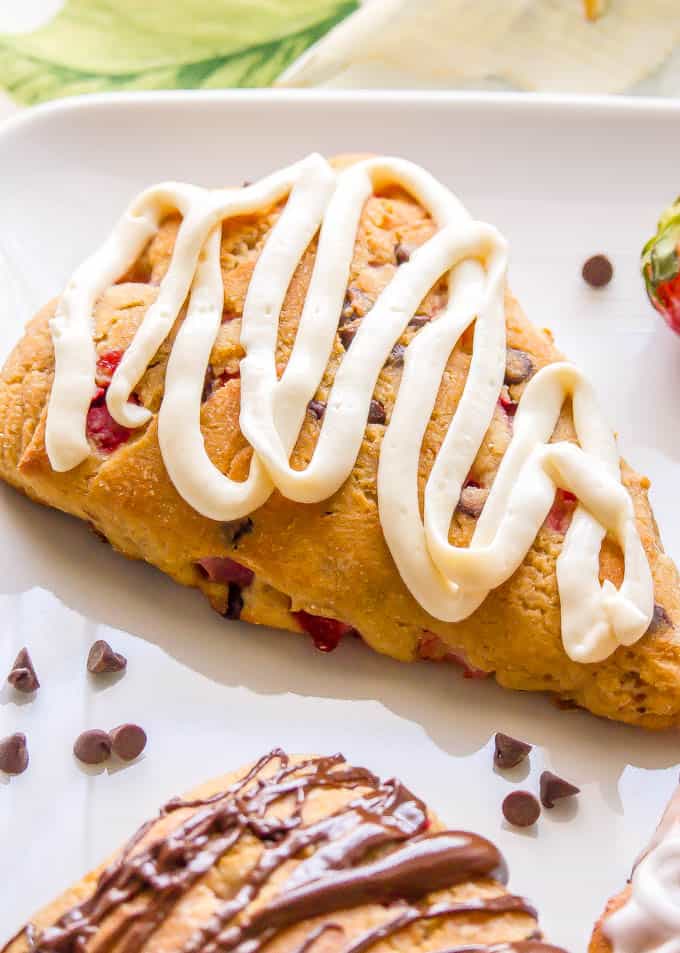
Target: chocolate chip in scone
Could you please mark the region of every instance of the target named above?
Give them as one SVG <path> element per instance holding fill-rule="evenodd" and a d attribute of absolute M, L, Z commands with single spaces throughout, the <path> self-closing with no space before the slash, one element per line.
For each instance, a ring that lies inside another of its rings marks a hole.
<path fill-rule="evenodd" d="M 534 368 L 533 362 L 528 354 L 521 350 L 513 348 L 507 348 L 506 355 L 505 384 L 510 385 L 518 384 L 526 380 L 532 375 Z"/>
<path fill-rule="evenodd" d="M 587 259 L 582 268 L 582 277 L 592 288 L 600 288 L 608 285 L 613 276 L 613 267 L 609 259 L 603 254 L 597 254 Z"/>
<path fill-rule="evenodd" d="M 87 668 L 90 673 L 94 674 L 113 673 L 122 671 L 126 668 L 127 660 L 122 654 L 115 652 L 106 640 L 98 640 L 94 642 L 89 651 L 87 661 Z"/>
<path fill-rule="evenodd" d="M 111 730 L 109 734 L 111 744 L 114 754 L 122 760 L 129 761 L 133 760 L 139 756 L 146 746 L 147 738 L 146 734 L 140 726 L 130 723 L 125 723 Z"/>
<path fill-rule="evenodd" d="M 18 732 L 0 740 L 0 770 L 11 775 L 17 775 L 23 773 L 28 766 L 29 758 L 26 737 L 22 732 Z"/>
<path fill-rule="evenodd" d="M 107 732 L 97 729 L 90 729 L 81 733 L 74 743 L 73 750 L 74 755 L 82 762 L 89 765 L 101 764 L 109 758 L 112 750 L 111 740 Z"/>
<path fill-rule="evenodd" d="M 405 347 L 400 344 L 395 344 L 392 349 L 386 363 L 391 366 L 396 367 L 400 367 L 404 365 Z"/>
<path fill-rule="evenodd" d="M 345 350 L 348 350 L 357 332 L 357 327 L 347 327 L 340 330 L 339 334 L 341 342 Z"/>
<path fill-rule="evenodd" d="M 510 793 L 504 800 L 502 806 L 502 812 L 506 820 L 511 824 L 518 827 L 528 827 L 534 824 L 540 815 L 540 804 L 534 795 L 527 791 L 518 790 Z"/>
<path fill-rule="evenodd" d="M 318 421 L 323 418 L 326 408 L 326 403 L 321 401 L 311 400 L 308 404 L 307 408 L 311 415 L 315 417 Z"/>
<path fill-rule="evenodd" d="M 370 403 L 368 418 L 368 423 L 384 424 L 386 421 L 386 413 L 383 404 L 378 400 L 372 399 Z"/>
<path fill-rule="evenodd" d="M 242 537 L 252 532 L 254 525 L 251 517 L 230 521 L 223 524 L 223 532 L 228 542 L 235 546 Z"/>
<path fill-rule="evenodd" d="M 465 514 L 474 518 L 478 518 L 483 508 L 489 493 L 490 489 L 471 484 L 469 484 L 462 489 L 460 499 L 458 505 L 458 509 Z"/>
<path fill-rule="evenodd" d="M 672 626 L 672 621 L 664 607 L 657 603 L 655 603 L 652 617 L 647 632 L 654 632 L 668 628 Z"/>
<path fill-rule="evenodd" d="M 540 777 L 540 797 L 542 805 L 549 809 L 554 808 L 554 802 L 559 799 L 576 795 L 581 792 L 579 788 L 549 771 L 543 771 Z"/>
<path fill-rule="evenodd" d="M 240 619 L 241 614 L 243 607 L 243 600 L 240 586 L 235 583 L 230 583 L 228 587 L 227 606 L 224 613 L 224 617 L 231 620 L 236 620 Z"/>
<path fill-rule="evenodd" d="M 532 749 L 532 745 L 499 732 L 495 734 L 494 743 L 494 763 L 500 768 L 507 769 L 515 767 L 525 760 Z"/>
<path fill-rule="evenodd" d="M 212 364 L 208 364 L 205 371 L 203 388 L 202 391 L 201 402 L 205 403 L 213 393 L 215 377 Z"/>
<path fill-rule="evenodd" d="M 18 691 L 25 693 L 33 693 L 41 686 L 26 646 L 20 650 L 7 677 L 7 681 Z"/>
<path fill-rule="evenodd" d="M 419 329 L 421 328 L 430 321 L 430 317 L 427 315 L 416 315 L 408 322 L 408 326 L 414 328 Z"/>
<path fill-rule="evenodd" d="M 398 266 L 403 264 L 409 261 L 411 256 L 412 251 L 410 247 L 404 243 L 398 242 L 394 248 L 394 252 L 395 260 Z"/>

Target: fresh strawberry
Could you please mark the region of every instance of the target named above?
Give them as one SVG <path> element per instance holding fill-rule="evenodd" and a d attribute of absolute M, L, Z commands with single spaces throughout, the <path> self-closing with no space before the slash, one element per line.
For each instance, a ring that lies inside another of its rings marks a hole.
<path fill-rule="evenodd" d="M 650 301 L 674 331 L 680 334 L 680 197 L 663 213 L 658 225 L 657 232 L 644 246 L 641 260 L 642 272 Z"/>

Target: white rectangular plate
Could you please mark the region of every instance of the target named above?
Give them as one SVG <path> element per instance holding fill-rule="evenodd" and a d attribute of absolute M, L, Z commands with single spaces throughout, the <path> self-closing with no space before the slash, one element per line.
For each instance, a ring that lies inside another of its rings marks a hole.
<path fill-rule="evenodd" d="M 181 589 L 152 569 L 118 557 L 74 520 L 36 506 L 3 486 L 0 495 L 0 674 L 23 644 L 30 647 L 42 684 L 35 700 L 22 703 L 5 687 L 0 693 L 0 735 L 23 729 L 29 737 L 31 764 L 26 774 L 0 783 L 0 940 L 113 848 L 165 799 L 280 744 L 292 751 L 341 751 L 381 772 L 399 774 L 453 826 L 479 831 L 499 843 L 509 861 L 512 888 L 536 900 L 547 937 L 579 953 L 607 896 L 620 887 L 677 779 L 678 735 L 653 736 L 574 712 L 560 712 L 545 698 L 505 692 L 493 684 L 464 681 L 454 668 L 423 664 L 407 667 L 375 655 L 351 640 L 330 657 L 315 652 L 306 638 L 223 621 L 194 592 Z M 296 94 L 258 93 L 145 94 L 58 103 L 30 113 L 0 130 L 0 287 L 3 350 L 18 337 L 23 321 L 63 286 L 72 268 L 96 246 L 135 192 L 158 179 L 186 179 L 214 187 L 253 179 L 314 149 L 326 154 L 365 151 L 400 154 L 425 165 L 455 190 L 476 217 L 495 223 L 511 241 L 511 283 L 534 322 L 553 328 L 560 346 L 592 376 L 626 456 L 653 479 L 652 497 L 668 550 L 679 558 L 677 417 L 680 400 L 680 344 L 649 308 L 638 272 L 639 251 L 663 207 L 680 191 L 680 108 L 668 104 L 417 94 Z M 84 727 L 109 727 L 136 720 L 149 731 L 146 755 L 125 769 L 82 769 L 71 756 L 72 741 Z M 523 834 L 505 827 L 500 812 L 501 799 L 517 784 L 535 791 L 544 766 L 582 786 L 579 803 L 545 812 L 535 829 Z M 128 673 L 114 684 L 98 687 L 85 676 L 86 651 L 95 638 L 106 638 L 129 658 Z M 490 739 L 498 729 L 534 743 L 530 766 L 503 777 L 492 769 Z M 583 259 L 602 250 L 614 260 L 615 279 L 607 289 L 593 292 L 579 278 Z"/>

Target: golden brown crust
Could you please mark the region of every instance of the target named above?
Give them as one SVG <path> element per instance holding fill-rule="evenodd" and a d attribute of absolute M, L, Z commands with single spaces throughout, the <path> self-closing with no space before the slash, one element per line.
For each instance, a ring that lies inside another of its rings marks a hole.
<path fill-rule="evenodd" d="M 52 472 L 44 445 L 45 410 L 52 377 L 52 350 L 48 326 L 51 304 L 35 317 L 6 364 L 0 383 L 0 476 L 34 498 L 91 522 L 121 553 L 153 563 L 181 583 L 202 589 L 219 612 L 227 609 L 228 586 L 206 580 L 194 564 L 206 556 L 231 557 L 255 571 L 255 582 L 243 591 L 242 619 L 299 631 L 295 610 L 337 619 L 354 627 L 372 648 L 404 661 L 461 655 L 476 669 L 494 673 L 499 683 L 509 688 L 548 691 L 597 714 L 649 728 L 667 728 L 680 720 L 680 600 L 677 569 L 663 551 L 647 497 L 649 482 L 622 463 L 622 477 L 633 501 L 641 537 L 652 568 L 657 602 L 664 610 L 649 633 L 631 648 L 621 648 L 601 664 L 572 663 L 562 648 L 555 566 L 564 532 L 545 524 L 519 570 L 468 619 L 455 625 L 439 622 L 423 611 L 404 586 L 385 544 L 376 505 L 376 471 L 383 425 L 369 423 L 352 476 L 334 496 L 320 504 L 296 505 L 276 493 L 252 517 L 252 530 L 233 540 L 233 529 L 201 517 L 176 493 L 162 465 L 154 420 L 111 455 L 95 453 L 72 472 Z M 210 359 L 216 387 L 203 405 L 201 419 L 208 454 L 222 471 L 237 479 L 246 476 L 251 452 L 239 430 L 239 329 L 244 297 L 254 264 L 278 209 L 264 215 L 233 220 L 224 226 L 221 257 L 225 291 L 225 318 Z M 417 203 L 396 188 L 367 201 L 357 239 L 348 288 L 347 319 L 339 331 L 352 331 L 396 270 L 395 244 L 418 245 L 432 234 L 435 225 Z M 178 223 L 169 219 L 123 282 L 109 289 L 96 306 L 96 338 L 99 353 L 127 347 L 167 267 Z M 423 448 L 420 470 L 421 491 L 462 391 L 471 355 L 471 335 L 466 333 L 450 356 Z M 560 358 L 549 333 L 530 324 L 511 295 L 506 296 L 507 346 L 528 353 L 535 369 Z M 276 362 L 281 371 L 290 353 L 315 254 L 312 243 L 294 275 L 283 307 Z M 499 405 L 470 477 L 488 487 L 510 439 L 512 423 Z M 173 335 L 161 348 L 135 393 L 154 412 L 160 406 L 165 366 Z M 398 362 L 386 362 L 374 392 L 389 417 L 401 374 Z M 310 412 L 292 456 L 293 465 L 302 466 L 310 459 L 320 425 Z M 618 547 L 606 539 L 601 554 L 601 576 L 620 583 L 623 561 Z M 458 509 L 451 527 L 451 540 L 463 545 L 471 538 L 475 518 Z M 325 400 L 344 349 L 339 332 L 317 399 Z M 426 318 L 436 314 L 444 299 L 443 285 L 434 287 L 419 309 Z M 557 426 L 555 438 L 575 439 L 568 404 Z M 510 384 L 507 397 L 517 401 L 525 383 Z M 417 331 L 410 326 L 401 340 L 405 345 Z"/>
<path fill-rule="evenodd" d="M 147 953 L 178 953 L 201 926 L 206 926 L 220 901 L 233 898 L 266 848 L 253 834 L 246 832 L 218 862 L 172 905 L 170 911 L 141 949 Z M 471 943 L 490 944 L 526 939 L 537 934 L 537 920 L 525 910 L 487 911 L 465 912 L 414 924 L 371 946 L 370 953 L 387 953 L 392 950 L 432 951 Z M 393 919 L 400 908 L 388 904 L 366 903 L 359 906 L 304 920 L 277 933 L 272 942 L 266 944 L 267 953 L 293 953 L 317 925 L 330 920 L 342 929 L 342 934 L 313 945 L 313 953 L 335 953 L 347 946 L 349 940 Z M 37 932 L 55 925 L 61 916 L 93 895 L 101 872 L 120 855 L 116 854 L 99 867 L 92 871 L 32 917 L 31 923 Z M 419 899 L 423 908 L 434 903 L 464 903 L 476 899 L 508 896 L 508 892 L 496 881 L 488 878 L 468 879 L 454 886 L 438 890 Z M 302 817 L 306 826 L 340 810 L 365 792 L 365 787 L 348 786 L 335 788 L 313 788 L 306 801 Z M 241 916 L 246 919 L 265 902 L 284 891 L 286 882 L 309 852 L 284 862 Z M 164 839 L 197 811 L 193 808 L 175 811 L 157 820 L 135 847 L 133 855 Z M 188 801 L 207 799 L 224 790 L 249 773 L 249 767 L 203 784 L 186 795 Z M 103 948 L 106 935 L 110 936 L 131 908 L 129 904 L 117 904 L 102 922 L 87 949 L 93 952 Z M 3 948 L 2 953 L 27 953 L 29 945 L 23 931 Z M 266 816 L 286 816 L 293 810 L 293 798 L 274 801 Z M 139 910 L 143 910 L 151 892 L 147 891 L 129 901 Z M 431 812 L 429 833 L 444 830 L 444 826 Z M 290 759 L 292 765 L 303 764 L 309 756 L 297 756 Z M 271 775 L 270 765 L 256 777 Z"/>
<path fill-rule="evenodd" d="M 610 899 L 603 913 L 596 923 L 587 953 L 612 953 L 612 946 L 607 936 L 606 938 L 604 925 L 607 918 L 624 905 L 630 897 L 631 889 L 628 884 L 624 890 Z"/>

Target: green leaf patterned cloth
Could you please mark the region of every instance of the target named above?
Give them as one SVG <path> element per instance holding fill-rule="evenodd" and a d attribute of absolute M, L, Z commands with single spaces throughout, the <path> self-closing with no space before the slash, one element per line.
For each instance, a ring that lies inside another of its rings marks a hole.
<path fill-rule="evenodd" d="M 67 0 L 61 10 L 44 25 L 30 33 L 0 34 L 0 86 L 18 103 L 27 105 L 62 96 L 116 90 L 192 88 L 259 87 L 270 85 L 285 68 L 340 21 L 357 8 L 358 0 L 143 0 Z"/>

